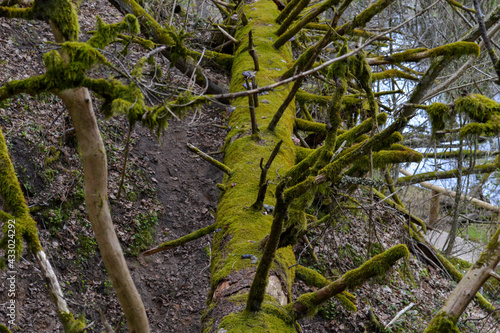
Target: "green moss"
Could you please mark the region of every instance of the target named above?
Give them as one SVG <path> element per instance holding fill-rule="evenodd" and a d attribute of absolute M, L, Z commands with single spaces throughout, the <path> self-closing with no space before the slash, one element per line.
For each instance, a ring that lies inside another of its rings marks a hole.
<path fill-rule="evenodd" d="M 496 114 L 500 113 L 500 104 L 482 95 L 476 94 L 470 94 L 460 98 L 455 101 L 455 109 L 458 113 L 462 113 L 468 115 L 472 120 L 483 123 L 489 120 L 492 114 Z"/>
<path fill-rule="evenodd" d="M 49 166 L 58 160 L 60 155 L 60 151 L 56 148 L 52 146 L 51 146 L 48 151 L 44 161 L 44 166 L 47 167 Z"/>
<path fill-rule="evenodd" d="M 366 281 L 369 277 L 384 275 L 392 266 L 396 261 L 402 258 L 409 258 L 409 251 L 405 245 L 401 244 L 402 245 L 397 245 L 372 258 L 357 269 L 348 272 L 342 277 L 346 282 L 347 287 L 351 289 L 359 286 Z"/>
<path fill-rule="evenodd" d="M 0 17 L 14 18 L 21 19 L 30 20 L 34 18 L 34 12 L 32 8 L 17 8 L 4 6 L 0 6 Z"/>
<path fill-rule="evenodd" d="M 500 133 L 500 104 L 482 95 L 476 94 L 470 94 L 460 98 L 455 101 L 455 111 L 466 115 L 474 122 L 467 125 L 461 129 L 460 133 L 462 136 L 471 135 L 496 135 Z"/>
<path fill-rule="evenodd" d="M 427 48 L 417 48 L 413 49 L 409 49 L 399 53 L 392 54 L 386 58 L 390 59 L 393 62 L 397 62 L 397 63 L 406 61 L 407 59 L 416 54 L 422 52 L 427 51 Z"/>
<path fill-rule="evenodd" d="M 86 325 L 84 317 L 74 318 L 73 313 L 59 312 L 59 318 L 60 318 L 64 328 L 65 333 L 79 333 L 84 332 L 87 325 Z"/>
<path fill-rule="evenodd" d="M 224 317 L 216 331 L 219 331 L 222 327 L 229 332 L 253 332 L 257 333 L 266 332 L 288 332 L 292 333 L 296 332 L 294 324 L 288 316 L 281 310 L 279 305 L 274 302 L 271 298 L 266 297 L 261 311 L 257 312 L 244 311 L 238 312 L 234 312 Z M 245 301 L 240 296 L 240 302 Z M 233 297 L 232 300 L 238 299 L 237 297 Z"/>
<path fill-rule="evenodd" d="M 460 332 L 456 326 L 456 321 L 457 323 L 458 318 L 450 315 L 442 311 L 441 311 L 435 316 L 434 316 L 424 333 L 458 333 Z"/>
<path fill-rule="evenodd" d="M 297 129 L 305 131 L 310 131 L 312 132 L 326 134 L 327 130 L 325 124 L 321 123 L 313 122 L 299 118 L 296 118 L 295 121 Z"/>
<path fill-rule="evenodd" d="M 1 324 L 0 325 L 0 333 L 11 333 L 11 332 L 8 328 Z"/>
<path fill-rule="evenodd" d="M 64 38 L 69 41 L 77 41 L 80 31 L 76 9 L 70 0 L 39 0 L 34 2 L 33 9 L 35 18 L 46 21 L 48 23 L 51 21 L 61 32 Z"/>
<path fill-rule="evenodd" d="M 401 163 L 409 163 L 414 162 L 418 163 L 423 159 L 423 155 L 417 151 L 411 149 L 400 145 L 392 145 L 390 150 L 384 150 L 378 151 L 373 153 L 373 166 L 376 168 L 382 168 L 390 164 Z"/>
<path fill-rule="evenodd" d="M 467 42 L 459 41 L 461 42 L 456 42 L 437 47 L 428 51 L 430 57 L 445 56 L 455 56 L 470 55 L 479 56 L 480 52 L 479 44 L 472 42 Z"/>
<path fill-rule="evenodd" d="M 42 248 L 38 238 L 38 232 L 35 221 L 31 217 L 23 195 L 11 161 L 8 152 L 5 140 L 0 128 L 0 197 L 3 202 L 3 210 L 0 211 L 0 221 L 3 222 L 3 237 L 0 242 L 0 247 L 4 248 L 6 256 L 14 255 L 16 259 L 20 258 L 23 248 L 23 240 L 25 240 L 33 254 Z M 8 246 L 13 240 L 15 240 L 14 254 L 10 252 Z M 12 235 L 12 230 L 16 231 Z"/>
<path fill-rule="evenodd" d="M 377 81 L 392 78 L 400 78 L 409 80 L 413 81 L 417 81 L 420 79 L 419 78 L 413 75 L 409 74 L 397 69 L 389 69 L 391 70 L 386 70 L 381 72 L 375 73 L 372 74 L 372 79 L 373 81 Z"/>
<path fill-rule="evenodd" d="M 361 135 L 371 131 L 372 127 L 373 127 L 373 123 L 371 118 L 365 120 L 360 124 L 354 127 L 346 132 L 342 134 L 337 137 L 335 149 L 338 149 L 343 142 L 347 140 L 347 147 L 357 140 Z M 381 113 L 377 115 L 377 124 L 380 126 L 386 122 L 387 118 L 387 113 Z"/>
<path fill-rule="evenodd" d="M 303 281 L 308 285 L 318 288 L 322 288 L 331 283 L 331 281 L 327 280 L 323 275 L 312 269 L 305 267 L 299 264 L 296 268 L 296 278 L 297 278 Z M 355 304 L 356 297 L 348 292 L 344 290 L 343 292 L 335 296 L 346 309 L 353 312 L 357 311 L 357 308 Z"/>
<path fill-rule="evenodd" d="M 116 40 L 117 36 L 122 32 L 128 32 L 132 35 L 137 35 L 140 31 L 139 23 L 135 16 L 127 14 L 124 19 L 120 22 L 112 24 L 108 24 L 103 21 L 99 16 L 96 16 L 97 26 L 97 32 L 87 41 L 88 45 L 99 49 L 103 49 L 112 42 Z"/>

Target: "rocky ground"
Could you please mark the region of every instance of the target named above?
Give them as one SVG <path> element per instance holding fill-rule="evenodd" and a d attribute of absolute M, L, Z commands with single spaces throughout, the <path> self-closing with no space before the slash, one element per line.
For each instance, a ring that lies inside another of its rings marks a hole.
<path fill-rule="evenodd" d="M 140 252 L 164 241 L 174 239 L 213 223 L 218 197 L 216 185 L 222 178 L 222 173 L 187 149 L 185 143 L 190 143 L 220 159 L 225 135 L 225 112 L 213 106 L 201 109 L 179 121 L 171 121 L 164 135 L 159 139 L 147 129 L 137 127 L 133 130 L 130 156 L 126 171 L 125 189 L 119 199 L 118 192 L 128 126 L 126 120 L 119 117 L 105 119 L 99 114 L 99 122 L 107 148 L 109 167 L 109 196 L 117 233 L 123 245 L 132 275 L 145 304 L 153 332 L 198 332 L 209 286 L 211 235 L 177 248 L 147 257 L 136 256 Z M 88 332 L 102 332 L 103 326 L 100 311 L 112 325 L 117 325 L 121 311 L 101 260 L 85 210 L 82 191 L 83 179 L 78 151 L 71 135 L 71 123 L 61 102 L 49 93 L 34 97 L 23 95 L 0 103 L 0 122 L 28 203 L 38 224 L 40 239 L 55 269 L 70 307 L 74 313 L 84 315 L 89 325 Z M 412 303 L 416 304 L 386 331 L 420 332 L 455 285 L 442 274 L 412 258 L 383 278 L 375 279 L 353 292 L 357 299 L 358 311 L 353 313 L 346 310 L 335 300 L 328 302 L 315 318 L 301 322 L 303 332 L 355 332 L 374 331 L 369 313 L 374 313 L 384 326 L 401 310 Z M 367 224 L 371 222 L 377 231 L 371 255 L 398 243 L 407 243 L 407 235 L 403 230 L 404 218 L 390 208 L 381 205 L 375 206 L 373 218 L 369 221 L 362 211 L 345 211 L 344 218 L 312 233 L 310 239 L 318 260 L 302 245 L 297 246 L 297 258 L 300 263 L 317 269 L 332 279 L 359 265 L 366 259 L 368 239 Z M 43 73 L 42 54 L 55 47 L 47 41 L 54 41 L 47 24 L 0 19 L 0 83 Z M 16 332 L 63 332 L 36 262 L 31 254 L 25 253 L 17 265 Z M 105 0 L 82 2 L 80 12 L 83 40 L 88 38 L 85 32 L 94 29 L 94 18 L 98 13 L 106 22 L 114 22 L 122 18 Z M 469 307 L 462 323 L 463 330 L 477 332 L 493 326 L 486 321 L 463 321 L 486 316 L 476 305 Z M 0 272 L 0 323 L 6 323 L 5 304 L 7 300 L 5 272 Z M 186 83 L 180 72 L 169 70 L 172 85 Z M 295 287 L 296 294 L 312 290 L 300 281 Z M 93 98 L 94 105 L 98 110 L 100 101 Z"/>

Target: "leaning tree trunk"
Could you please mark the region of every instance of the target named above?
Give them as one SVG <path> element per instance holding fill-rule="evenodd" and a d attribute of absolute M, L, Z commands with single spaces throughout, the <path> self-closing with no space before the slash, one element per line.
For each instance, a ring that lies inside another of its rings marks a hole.
<path fill-rule="evenodd" d="M 119 301 L 123 309 L 130 332 L 138 333 L 140 332 L 149 333 L 149 323 L 143 303 L 130 274 L 122 249 L 114 229 L 109 206 L 107 192 L 108 188 L 106 152 L 98 126 L 96 117 L 93 109 L 91 97 L 87 88 L 69 89 L 59 92 L 58 96 L 62 99 L 70 114 L 75 130 L 82 158 L 84 174 L 84 185 L 85 201 L 90 220 L 102 258 Z M 57 42 L 62 43 L 68 40 L 57 23 L 49 19 L 50 26 Z M 62 51 L 62 57 L 66 56 Z"/>
<path fill-rule="evenodd" d="M 448 298 L 444 306 L 430 322 L 426 332 L 459 332 L 455 325 L 457 321 L 468 305 L 475 297 L 484 283 L 491 277 L 498 278 L 498 274 L 495 274 L 495 270 L 500 260 L 500 227 L 498 229 L 479 258 L 460 281 Z"/>
<path fill-rule="evenodd" d="M 105 149 L 93 109 L 89 93 L 86 88 L 79 88 L 62 91 L 59 95 L 68 108 L 75 130 L 82 158 L 84 173 L 84 189 L 86 206 L 99 249 L 110 278 L 126 317 L 130 332 L 149 332 L 149 325 L 143 303 L 132 279 L 119 242 L 115 232 L 110 213 L 107 194 L 107 165 Z"/>
<path fill-rule="evenodd" d="M 252 313 L 243 311 L 258 263 L 251 259 L 241 259 L 244 254 L 255 255 L 260 262 L 262 253 L 261 242 L 271 230 L 272 217 L 252 208 L 259 191 L 259 179 L 261 170 L 259 164 L 261 158 L 268 159 L 277 143 L 283 139 L 283 144 L 268 173 L 269 177 L 276 179 L 295 163 L 295 148 L 292 140 L 294 120 L 294 102 L 290 103 L 274 132 L 267 131 L 267 127 L 273 116 L 287 96 L 290 88 L 271 91 L 268 95 L 259 96 L 259 103 L 255 110 L 259 134 L 252 135 L 250 112 L 248 106 L 248 97 L 238 98 L 232 102 L 236 108 L 229 119 L 230 131 L 226 139 L 224 163 L 232 170 L 231 175 L 224 178 L 225 190 L 221 194 L 217 212 L 217 227 L 222 230 L 214 235 L 214 247 L 211 265 L 211 287 L 207 302 L 209 309 L 202 319 L 204 332 L 218 332 L 223 327 L 234 332 L 247 330 L 251 327 L 260 327 L 261 331 L 286 332 L 294 332 L 293 322 L 285 316 L 279 315 L 278 307 L 286 304 L 291 301 L 291 285 L 294 279 L 294 268 L 288 268 L 296 262 L 291 246 L 281 248 L 277 251 L 268 279 L 267 290 L 261 312 Z M 274 20 L 280 14 L 273 1 L 257 1 L 242 7 L 248 19 L 248 24 L 238 29 L 234 37 L 241 42 L 234 56 L 232 72 L 231 92 L 241 91 L 246 80 L 241 72 L 254 70 L 254 62 L 248 51 L 248 33 L 252 31 L 254 44 L 258 57 L 260 68 L 256 75 L 257 86 L 264 86 L 275 83 L 293 61 L 289 43 L 277 50 L 272 45 L 272 41 L 278 38 L 275 32 L 279 27 Z M 276 186 L 270 182 L 265 203 L 275 205 L 274 193 Z"/>

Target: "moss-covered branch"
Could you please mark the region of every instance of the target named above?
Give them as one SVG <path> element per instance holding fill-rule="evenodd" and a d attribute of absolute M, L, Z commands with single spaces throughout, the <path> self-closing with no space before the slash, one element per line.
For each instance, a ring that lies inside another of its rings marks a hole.
<path fill-rule="evenodd" d="M 344 33 L 346 34 L 344 35 L 349 35 L 367 38 L 371 38 L 377 35 L 369 31 L 360 29 L 352 29 L 352 31 Z M 328 30 L 330 26 L 326 24 L 322 23 L 309 23 L 304 27 L 307 29 L 322 31 L 326 31 Z M 392 39 L 386 36 L 382 36 L 377 39 L 383 41 L 388 41 L 392 40 Z"/>
<path fill-rule="evenodd" d="M 6 143 L 0 127 L 0 201 L 3 205 L 0 211 L 0 222 L 3 222 L 3 236 L 0 242 L 0 248 L 4 248 L 5 256 L 0 263 L 0 268 L 4 268 L 7 260 L 9 269 L 13 270 L 13 262 L 21 256 L 23 248 L 24 240 L 27 244 L 29 249 L 35 256 L 40 267 L 49 292 L 53 294 L 52 298 L 56 306 L 59 317 L 67 333 L 79 333 L 84 331 L 85 321 L 83 317 L 75 318 L 68 308 L 59 283 L 50 263 L 47 259 L 39 240 L 37 227 L 35 222 L 29 213 L 21 188 L 8 153 Z M 10 244 L 15 244 L 14 248 L 9 247 Z"/>
<path fill-rule="evenodd" d="M 397 185 L 403 186 L 404 185 L 409 185 L 418 183 L 430 180 L 445 179 L 457 177 L 458 172 L 457 168 L 452 170 L 437 172 L 428 172 L 415 175 L 411 176 L 407 176 L 398 178 Z M 489 163 L 477 166 L 471 169 L 469 168 L 462 170 L 462 175 L 465 176 L 473 174 L 477 174 L 488 173 L 495 171 L 500 168 L 500 164 L 494 163 Z"/>
<path fill-rule="evenodd" d="M 423 59 L 441 56 L 452 56 L 473 55 L 478 56 L 480 52 L 480 49 L 478 44 L 470 42 L 456 42 L 430 49 L 422 48 L 411 49 L 398 53 L 383 57 L 372 58 L 367 60 L 370 65 L 376 65 L 391 64 L 405 62 L 417 62 Z"/>
<path fill-rule="evenodd" d="M 361 285 L 366 282 L 369 278 L 386 274 L 397 261 L 402 258 L 406 258 L 410 255 L 406 245 L 397 245 L 372 258 L 356 269 L 349 271 L 340 278 L 319 290 L 318 291 L 302 295 L 292 304 L 288 305 L 287 309 L 290 315 L 296 320 L 314 314 L 320 305 L 332 297 L 347 289 L 352 289 Z"/>
<path fill-rule="evenodd" d="M 284 33 L 287 29 L 300 14 L 305 7 L 309 4 L 310 0 L 299 0 L 297 1 L 291 1 L 289 5 L 287 5 L 282 13 L 277 17 L 276 22 L 280 24 L 280 25 L 276 33 L 278 36 Z"/>
<path fill-rule="evenodd" d="M 325 124 L 306 120 L 300 118 L 296 118 L 295 121 L 296 128 L 303 131 L 316 132 L 314 133 L 326 134 L 327 130 Z"/>
<path fill-rule="evenodd" d="M 309 57 L 305 59 L 303 58 L 299 64 L 297 69 L 302 72 L 311 68 L 314 64 L 315 60 L 319 55 L 321 51 L 328 43 L 329 39 L 333 32 L 333 29 L 331 29 L 322 37 L 320 41 L 313 46 L 308 54 Z M 269 123 L 268 128 L 269 131 L 274 131 L 279 121 L 283 115 L 289 104 L 293 101 L 296 94 L 299 90 L 305 78 L 300 78 L 295 81 L 293 86 L 289 93 L 283 102 L 278 109 Z M 335 67 L 335 64 L 331 65 Z"/>
<path fill-rule="evenodd" d="M 459 151 L 447 151 L 443 152 L 439 152 L 425 153 L 422 155 L 426 158 L 449 159 L 454 159 L 458 157 L 459 153 Z M 462 151 L 464 159 L 465 158 L 473 157 L 477 158 L 481 158 L 499 155 L 499 151 L 493 151 L 495 152 L 487 151 L 481 151 L 467 150 Z"/>
<path fill-rule="evenodd" d="M 396 203 L 402 207 L 405 208 L 405 207 L 403 203 L 400 199 L 397 193 L 395 186 L 394 180 L 390 173 L 391 166 L 388 167 L 384 169 L 384 177 L 389 190 L 391 195 L 394 199 L 395 203 Z"/>
<path fill-rule="evenodd" d="M 372 81 L 377 81 L 387 79 L 391 79 L 396 78 L 405 79 L 413 81 L 417 81 L 420 79 L 419 78 L 415 76 L 402 71 L 397 69 L 391 69 L 376 73 L 372 73 Z"/>
<path fill-rule="evenodd" d="M 376 15 L 381 12 L 391 4 L 395 1 L 393 0 L 379 0 L 370 6 L 357 15 L 354 19 L 346 23 L 337 29 L 337 32 L 339 35 L 350 34 L 354 28 L 362 28 Z"/>
<path fill-rule="evenodd" d="M 0 6 L 0 17 L 4 17 L 8 18 L 17 19 L 31 20 L 35 18 L 33 8 L 18 8 L 14 7 Z"/>
<path fill-rule="evenodd" d="M 301 265 L 296 265 L 296 279 L 299 279 L 306 283 L 306 285 L 318 288 L 322 288 L 332 283 L 321 274 L 315 270 Z M 333 297 L 337 298 L 345 308 L 354 312 L 358 310 L 355 304 L 356 297 L 350 293 L 345 290 Z"/>
<path fill-rule="evenodd" d="M 281 36 L 274 42 L 274 47 L 278 49 L 282 46 L 296 34 L 308 23 L 315 19 L 319 15 L 324 12 L 331 7 L 338 4 L 340 0 L 326 0 L 318 6 L 311 11 L 298 22 L 297 22 L 292 26 L 285 32 L 284 32 L 289 25 L 282 24 L 280 28 L 276 33 Z"/>
<path fill-rule="evenodd" d="M 166 56 L 180 71 L 190 77 L 194 74 L 195 79 L 198 84 L 203 87 L 207 86 L 207 93 L 221 94 L 225 92 L 223 88 L 220 87 L 208 79 L 201 67 L 197 65 L 195 61 L 187 56 L 188 50 L 182 43 L 182 36 L 173 32 L 169 25 L 164 27 L 155 20 L 138 4 L 133 0 L 109 0 L 109 2 L 123 14 L 132 14 L 137 17 L 141 26 L 142 33 L 151 38 L 156 43 L 169 47 L 161 52 Z"/>
<path fill-rule="evenodd" d="M 267 173 L 271 166 L 273 161 L 277 155 L 284 140 L 280 140 L 275 147 L 271 154 L 271 155 L 265 165 L 263 165 L 263 158 L 261 158 L 260 164 L 261 174 L 259 182 L 259 190 L 256 201 L 252 206 L 255 210 L 262 210 L 263 204 L 268 186 Z"/>
<path fill-rule="evenodd" d="M 173 240 L 165 242 L 154 248 L 146 251 L 141 254 L 147 256 L 163 251 L 176 247 L 183 245 L 191 241 L 196 240 L 202 237 L 211 233 L 216 230 L 216 223 L 206 227 L 198 230 L 180 238 Z"/>
<path fill-rule="evenodd" d="M 280 183 L 277 188 L 276 193 L 277 200 L 275 209 L 273 215 L 273 220 L 269 236 L 266 242 L 262 257 L 260 261 L 251 285 L 246 306 L 246 310 L 253 312 L 260 311 L 265 295 L 269 277 L 269 271 L 276 254 L 277 249 L 283 227 L 283 223 L 286 217 L 287 209 L 287 205 L 283 199 L 283 193 L 284 183 Z"/>
<path fill-rule="evenodd" d="M 395 121 L 388 127 L 378 134 L 375 135 L 371 138 L 342 151 L 338 157 L 331 163 L 327 165 L 319 171 L 317 176 L 309 176 L 304 180 L 297 184 L 296 179 L 290 183 L 290 187 L 284 192 L 285 202 L 290 202 L 295 198 L 297 198 L 311 190 L 315 187 L 327 181 L 338 183 L 342 179 L 344 167 L 345 168 L 359 158 L 367 154 L 367 152 L 375 146 L 385 142 L 402 124 L 407 122 L 407 120 L 400 118 Z M 313 153 L 307 158 L 302 163 L 316 154 Z"/>

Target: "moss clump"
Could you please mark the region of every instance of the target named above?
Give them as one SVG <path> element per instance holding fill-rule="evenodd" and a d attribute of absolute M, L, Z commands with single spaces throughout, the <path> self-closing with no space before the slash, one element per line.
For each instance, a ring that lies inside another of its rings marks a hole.
<path fill-rule="evenodd" d="M 58 160 L 61 152 L 56 148 L 53 146 L 51 146 L 48 151 L 46 156 L 44 160 L 44 166 L 47 167 L 49 166 Z"/>
<path fill-rule="evenodd" d="M 450 110 L 449 106 L 443 103 L 433 103 L 425 108 L 430 120 L 433 136 L 437 130 L 438 131 L 445 129 L 445 120 L 451 119 Z"/>
<path fill-rule="evenodd" d="M 38 0 L 34 1 L 33 10 L 35 18 L 42 20 L 48 23 L 51 21 L 61 32 L 64 38 L 69 41 L 77 41 L 80 31 L 76 9 L 70 0 Z"/>
<path fill-rule="evenodd" d="M 84 317 L 74 318 L 73 314 L 71 313 L 61 312 L 60 311 L 59 316 L 63 325 L 65 333 L 80 333 L 84 332 L 87 325 L 86 325 Z"/>
<path fill-rule="evenodd" d="M 455 323 L 457 322 L 458 318 L 451 316 L 441 310 L 431 321 L 428 326 L 424 333 L 460 333 Z"/>
<path fill-rule="evenodd" d="M 389 69 L 391 70 L 386 70 L 381 72 L 375 73 L 372 74 L 372 81 L 377 81 L 392 78 L 400 78 L 414 81 L 418 81 L 420 79 L 419 78 L 413 75 L 409 74 L 397 69 Z"/>
<path fill-rule="evenodd" d="M 96 18 L 97 31 L 94 35 L 87 43 L 92 47 L 102 49 L 114 41 L 117 37 L 120 32 L 128 32 L 132 35 L 136 35 L 140 32 L 140 28 L 139 23 L 135 16 L 127 14 L 123 21 L 117 23 L 111 24 L 106 24 L 98 15 Z"/>
<path fill-rule="evenodd" d="M 470 135 L 496 135 L 500 133 L 500 104 L 482 95 L 476 94 L 470 94 L 460 98 L 455 101 L 455 111 L 466 115 L 474 122 L 463 127 L 460 132 L 461 136 Z"/>
<path fill-rule="evenodd" d="M 218 332 L 223 328 L 229 332 L 250 332 L 248 333 L 275 332 L 292 333 L 296 332 L 294 324 L 288 316 L 281 310 L 279 305 L 268 296 L 266 295 L 261 311 L 257 312 L 246 311 L 236 312 L 230 314 L 224 317 L 218 328 L 214 331 Z M 241 296 L 232 298 L 233 303 L 237 299 L 239 299 L 241 303 L 245 301 Z"/>
<path fill-rule="evenodd" d="M 397 63 L 406 61 L 407 59 L 416 54 L 422 52 L 427 51 L 427 48 L 417 48 L 413 49 L 410 49 L 403 52 L 397 53 L 390 55 L 385 58 L 393 62 L 397 62 Z"/>
<path fill-rule="evenodd" d="M 474 121 L 482 123 L 486 122 L 491 119 L 492 115 L 500 113 L 500 104 L 482 95 L 478 94 L 470 94 L 460 98 L 455 101 L 455 108 L 456 112 L 465 114 L 470 117 Z"/>
<path fill-rule="evenodd" d="M 428 51 L 430 57 L 445 56 L 455 56 L 470 55 L 479 56 L 480 52 L 479 44 L 472 42 L 461 42 L 456 42 L 445 45 L 432 49 Z"/>
<path fill-rule="evenodd" d="M 0 6 L 0 17 L 4 17 L 21 19 L 30 20 L 34 18 L 34 12 L 32 8 L 19 8 L 3 6 Z"/>
<path fill-rule="evenodd" d="M 26 241 L 31 251 L 35 254 L 41 247 L 38 237 L 38 232 L 35 221 L 31 218 L 19 183 L 9 156 L 5 140 L 2 132 L 0 128 L 0 198 L 3 202 L 3 210 L 0 210 L 0 221 L 4 223 L 3 228 L 3 237 L 0 241 L 0 247 L 4 248 L 6 256 L 10 259 L 12 254 L 16 259 L 20 258 L 23 248 L 23 239 Z M 7 247 L 9 240 L 15 239 L 15 244 L 14 253 L 11 253 L 11 249 Z M 12 233 L 13 226 L 15 230 L 14 236 Z"/>
<path fill-rule="evenodd" d="M 402 244 L 395 246 L 388 250 L 372 258 L 357 269 L 348 272 L 342 277 L 346 282 L 347 287 L 351 289 L 361 285 L 363 283 L 370 277 L 384 275 L 392 266 L 396 261 L 402 258 L 409 258 L 409 252 L 406 246 Z"/>

